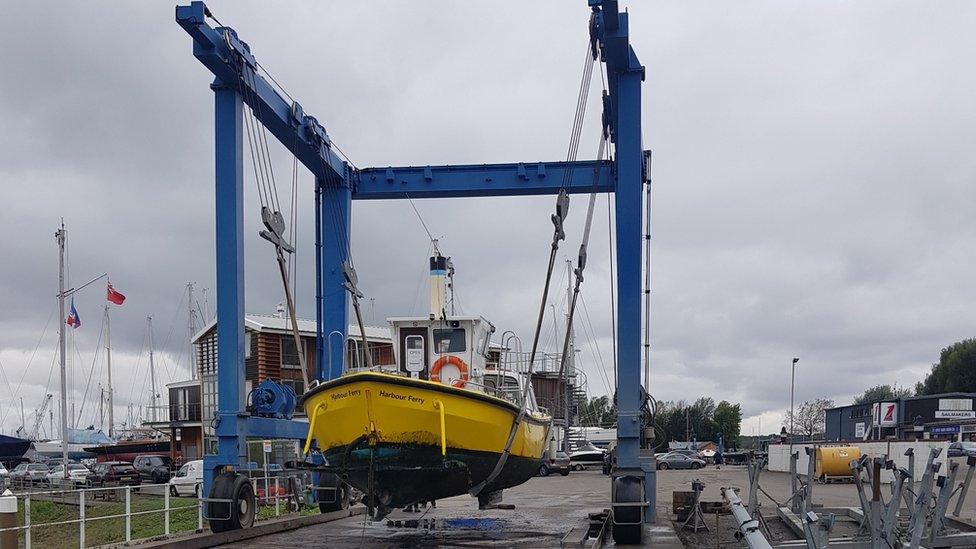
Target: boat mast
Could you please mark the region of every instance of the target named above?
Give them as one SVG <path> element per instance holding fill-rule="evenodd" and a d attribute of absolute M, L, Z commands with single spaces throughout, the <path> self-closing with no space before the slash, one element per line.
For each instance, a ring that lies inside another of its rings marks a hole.
<path fill-rule="evenodd" d="M 153 343 L 152 320 L 151 315 L 147 315 L 147 322 L 149 349 L 149 362 L 150 372 L 151 394 L 151 401 L 150 420 L 155 423 L 157 419 L 157 397 L 156 385 L 153 354 Z"/>
<path fill-rule="evenodd" d="M 109 307 L 106 302 L 105 308 L 106 344 L 105 348 L 106 352 L 106 357 L 108 392 L 108 436 L 113 439 L 115 435 L 114 424 L 114 391 L 112 381 L 111 354 L 111 329 Z"/>
<path fill-rule="evenodd" d="M 573 388 L 570 383 L 570 379 L 575 380 L 576 373 L 575 368 L 575 339 L 573 327 L 573 320 L 570 315 L 569 307 L 568 305 L 566 314 L 567 322 L 567 333 L 568 343 L 566 347 L 569 356 L 565 357 L 566 371 L 565 376 L 563 379 L 565 394 L 564 405 L 564 450 L 568 452 L 569 448 L 568 444 L 570 432 L 571 416 L 570 412 L 572 399 Z M 567 272 L 567 304 L 572 303 L 573 285 L 573 279 L 572 260 L 566 260 Z"/>
<path fill-rule="evenodd" d="M 430 260 L 430 280 L 429 303 L 429 312 L 431 320 L 442 319 L 446 316 L 445 305 L 445 279 L 447 275 L 447 260 L 440 253 L 437 239 L 432 239 L 433 254 Z"/>
<path fill-rule="evenodd" d="M 65 330 L 66 325 L 65 306 L 65 298 L 64 261 L 66 232 L 62 221 L 61 226 L 55 235 L 59 248 L 59 282 L 58 303 L 60 319 L 59 326 L 59 350 L 60 384 L 61 391 L 60 400 L 62 456 L 64 465 L 64 478 L 68 478 L 67 418 L 66 371 L 65 359 L 66 355 Z"/>
<path fill-rule="evenodd" d="M 187 301 L 188 305 L 188 352 L 191 380 L 197 379 L 197 371 L 192 339 L 196 331 L 193 288 L 193 283 L 188 281 L 187 286 L 188 297 Z"/>

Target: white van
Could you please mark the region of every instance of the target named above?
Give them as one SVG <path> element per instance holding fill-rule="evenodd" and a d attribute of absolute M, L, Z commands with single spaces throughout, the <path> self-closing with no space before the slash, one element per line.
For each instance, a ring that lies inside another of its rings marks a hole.
<path fill-rule="evenodd" d="M 186 463 L 179 470 L 169 481 L 171 495 L 176 496 L 191 496 L 200 497 L 200 493 L 202 489 L 203 473 L 203 460 L 194 460 Z"/>

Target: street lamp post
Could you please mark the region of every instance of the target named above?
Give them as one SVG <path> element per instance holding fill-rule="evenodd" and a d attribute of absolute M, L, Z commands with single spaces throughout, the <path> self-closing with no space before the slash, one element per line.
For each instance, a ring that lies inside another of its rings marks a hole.
<path fill-rule="evenodd" d="M 800 359 L 795 356 L 792 360 L 791 375 L 791 395 L 790 418 L 790 439 L 791 453 L 794 434 L 794 403 L 795 381 L 795 366 Z"/>

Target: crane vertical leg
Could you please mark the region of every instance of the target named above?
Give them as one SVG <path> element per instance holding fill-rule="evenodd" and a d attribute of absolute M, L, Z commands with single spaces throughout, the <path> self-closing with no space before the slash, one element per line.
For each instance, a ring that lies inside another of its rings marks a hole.
<path fill-rule="evenodd" d="M 655 521 L 656 481 L 653 459 L 640 459 L 641 319 L 641 270 L 642 184 L 641 85 L 644 71 L 631 69 L 618 72 L 614 75 L 615 111 L 617 182 L 615 207 L 617 240 L 616 245 L 618 307 L 617 312 L 617 407 L 618 423 L 617 470 L 615 483 L 628 479 L 639 482 L 644 523 Z M 634 542 L 628 532 L 631 528 L 623 527 L 621 537 L 615 533 L 614 538 L 619 542 Z M 634 501 L 614 500 L 615 513 Z M 622 494 L 618 485 L 615 494 Z"/>
<path fill-rule="evenodd" d="M 218 470 L 227 465 L 235 465 L 246 460 L 245 429 L 237 423 L 242 422 L 239 412 L 243 409 L 244 377 L 244 296 L 243 219 L 243 105 L 241 97 L 235 89 L 225 86 L 218 81 L 213 86 L 215 97 L 216 259 L 217 339 L 219 352 L 217 358 L 217 454 L 205 456 L 204 493 L 208 495 Z"/>
<path fill-rule="evenodd" d="M 318 179 L 316 183 L 321 193 L 321 202 L 319 206 L 320 232 L 317 236 L 322 241 L 321 259 L 317 264 L 318 283 L 321 287 L 322 312 L 321 329 L 325 338 L 323 354 L 325 359 L 318 364 L 319 380 L 330 380 L 339 377 L 343 370 L 348 323 L 348 311 L 349 295 L 344 286 L 345 280 L 342 267 L 348 256 L 348 245 L 350 237 L 351 205 L 351 188 L 347 181 L 333 182 Z M 334 336 L 335 332 L 341 333 L 341 337 Z"/>

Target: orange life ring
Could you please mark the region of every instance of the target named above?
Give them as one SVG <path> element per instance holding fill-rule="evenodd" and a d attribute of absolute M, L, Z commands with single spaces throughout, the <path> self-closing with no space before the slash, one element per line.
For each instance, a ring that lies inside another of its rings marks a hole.
<path fill-rule="evenodd" d="M 463 388 L 469 378 L 468 366 L 460 357 L 452 355 L 446 355 L 440 357 L 431 367 L 429 380 L 439 382 L 441 381 L 440 372 L 444 365 L 451 364 L 458 368 L 460 377 L 451 384 L 457 388 Z"/>

